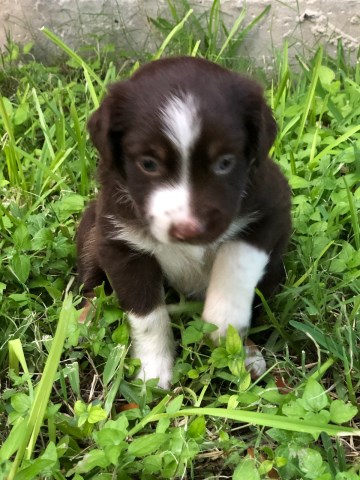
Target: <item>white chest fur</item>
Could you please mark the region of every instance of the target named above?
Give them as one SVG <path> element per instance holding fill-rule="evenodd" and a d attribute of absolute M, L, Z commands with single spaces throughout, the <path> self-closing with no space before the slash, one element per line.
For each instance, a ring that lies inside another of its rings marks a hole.
<path fill-rule="evenodd" d="M 139 251 L 149 253 L 155 256 L 159 263 L 165 276 L 171 285 L 185 295 L 199 298 L 203 298 L 209 284 L 212 267 L 214 263 L 217 251 L 222 244 L 231 237 L 245 228 L 256 217 L 252 216 L 240 218 L 236 220 L 231 224 L 226 232 L 214 243 L 206 246 L 200 246 L 178 243 L 161 243 L 145 232 L 124 223 L 120 222 L 111 215 L 107 218 L 111 223 L 113 229 L 111 237 L 114 240 L 121 240 L 125 241 Z"/>
<path fill-rule="evenodd" d="M 205 247 L 179 244 L 180 245 L 159 245 L 155 250 L 154 254 L 161 266 L 165 276 L 171 285 L 186 295 L 199 298 L 204 297 L 210 279 L 210 275 L 216 252 L 216 246 Z"/>

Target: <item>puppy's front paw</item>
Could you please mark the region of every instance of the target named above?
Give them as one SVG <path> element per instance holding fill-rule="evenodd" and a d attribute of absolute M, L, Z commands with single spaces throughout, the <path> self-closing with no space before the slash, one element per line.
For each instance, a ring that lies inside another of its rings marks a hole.
<path fill-rule="evenodd" d="M 173 358 L 169 351 L 167 354 L 164 354 L 160 357 L 153 354 L 146 355 L 142 354 L 134 355 L 141 360 L 141 368 L 138 377 L 145 382 L 150 379 L 159 378 L 158 386 L 164 389 L 169 389 L 171 383 L 172 375 Z"/>
<path fill-rule="evenodd" d="M 226 337 L 227 330 L 230 324 L 238 331 L 240 336 L 242 337 L 246 336 L 248 329 L 250 325 L 251 311 L 247 304 L 234 304 L 228 301 L 217 302 L 214 306 L 211 302 L 207 300 L 203 314 L 203 319 L 207 322 L 215 325 L 219 328 L 211 333 L 210 336 L 214 343 L 218 344 L 221 337 Z"/>
<path fill-rule="evenodd" d="M 173 361 L 175 353 L 175 347 L 169 317 L 165 305 L 162 305 L 148 314 L 143 316 L 136 315 L 130 312 L 128 316 L 132 329 L 132 337 L 133 347 L 132 356 L 141 360 L 141 368 L 138 377 L 145 381 L 155 378 L 159 379 L 158 385 L 165 389 L 169 388 L 171 382 Z"/>

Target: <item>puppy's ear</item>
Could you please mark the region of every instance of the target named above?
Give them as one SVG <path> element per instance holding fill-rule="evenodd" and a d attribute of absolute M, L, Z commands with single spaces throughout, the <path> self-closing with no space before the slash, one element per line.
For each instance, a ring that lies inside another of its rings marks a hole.
<path fill-rule="evenodd" d="M 247 140 L 246 153 L 250 161 L 258 164 L 267 157 L 276 137 L 277 131 L 277 126 L 272 114 L 271 110 L 266 103 L 263 94 L 262 88 L 258 85 L 252 85 L 253 90 L 247 99 L 247 102 L 245 116 L 245 126 L 247 133 Z"/>
<path fill-rule="evenodd" d="M 106 103 L 106 98 L 102 105 L 93 113 L 88 122 L 88 129 L 90 136 L 92 142 L 98 151 L 101 157 L 101 159 L 107 162 L 111 161 L 111 148 L 109 136 L 110 113 L 109 112 Z"/>
<path fill-rule="evenodd" d="M 88 122 L 88 128 L 91 140 L 98 151 L 99 151 L 102 163 L 109 164 L 113 162 L 121 171 L 122 167 L 122 139 L 125 121 L 124 122 L 123 108 L 125 100 L 126 82 L 122 82 L 113 85 L 108 94 L 102 102 L 100 107 L 93 113 Z"/>

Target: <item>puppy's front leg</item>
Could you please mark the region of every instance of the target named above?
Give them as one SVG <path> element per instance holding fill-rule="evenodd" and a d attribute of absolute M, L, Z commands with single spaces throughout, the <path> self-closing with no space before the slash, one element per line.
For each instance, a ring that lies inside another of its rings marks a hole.
<path fill-rule="evenodd" d="M 269 258 L 267 253 L 243 241 L 231 241 L 223 244 L 218 250 L 211 274 L 210 282 L 208 287 L 203 315 L 204 320 L 219 327 L 212 335 L 213 341 L 218 342 L 220 337 L 225 336 L 228 326 L 231 325 L 237 329 L 241 336 L 245 336 L 250 325 L 252 312 L 252 305 L 255 293 L 255 289 L 264 274 Z M 260 358 L 256 353 L 256 359 L 253 353 L 248 349 L 248 356 L 246 362 L 250 369 L 258 372 L 265 369 L 265 363 L 260 353 Z"/>
<path fill-rule="evenodd" d="M 159 378 L 159 387 L 168 388 L 171 381 L 175 346 L 169 317 L 164 301 L 162 270 L 153 256 L 133 251 L 128 245 L 122 242 L 106 242 L 100 249 L 101 266 L 105 271 L 122 307 L 127 313 L 131 327 L 132 347 L 132 356 L 141 360 L 141 369 L 139 375 L 144 381 L 153 378 Z"/>
<path fill-rule="evenodd" d="M 145 315 L 140 315 L 129 311 L 128 316 L 131 325 L 132 345 L 133 347 L 132 356 L 141 360 L 141 369 L 138 376 L 145 381 L 154 378 L 159 378 L 159 386 L 165 389 L 169 388 L 172 376 L 172 369 L 175 349 L 173 336 L 170 324 L 169 316 L 165 305 L 161 305 Z"/>

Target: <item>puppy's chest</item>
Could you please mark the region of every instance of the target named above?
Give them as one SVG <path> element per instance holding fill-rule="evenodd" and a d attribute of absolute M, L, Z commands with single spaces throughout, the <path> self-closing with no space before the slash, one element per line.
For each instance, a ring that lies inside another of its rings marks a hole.
<path fill-rule="evenodd" d="M 206 246 L 198 246 L 186 244 L 163 244 L 154 240 L 154 239 L 142 230 L 118 221 L 114 216 L 108 216 L 107 218 L 111 226 L 111 230 L 110 239 L 124 241 L 137 251 L 141 253 L 154 255 L 161 267 L 163 273 L 169 284 L 185 295 L 200 298 L 204 297 L 207 288 L 209 283 L 211 271 L 219 244 L 214 244 Z"/>
<path fill-rule="evenodd" d="M 216 252 L 216 248 L 211 246 L 207 247 L 187 245 L 160 245 L 153 253 L 160 265 L 164 274 L 170 285 L 186 295 L 200 298 L 204 296 L 209 283 L 211 270 L 214 260 Z"/>

